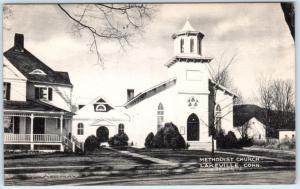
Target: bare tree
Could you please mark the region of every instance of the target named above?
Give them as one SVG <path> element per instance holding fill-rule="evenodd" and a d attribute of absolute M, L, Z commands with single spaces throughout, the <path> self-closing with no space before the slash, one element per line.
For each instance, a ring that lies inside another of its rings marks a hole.
<path fill-rule="evenodd" d="M 214 112 L 210 115 L 210 119 L 208 125 L 210 132 L 211 137 L 212 135 L 212 156 L 214 156 L 214 140 L 217 134 L 217 129 L 216 127 L 219 121 L 221 121 L 224 117 L 230 113 L 231 112 L 228 112 L 222 115 L 222 117 L 218 117 L 218 120 L 216 117 L 216 112 L 215 112 L 217 104 L 216 100 L 217 90 L 222 86 L 230 88 L 232 87 L 232 81 L 230 76 L 229 75 L 229 70 L 230 66 L 234 63 L 236 58 L 236 54 L 226 61 L 224 58 L 224 53 L 223 53 L 220 58 L 215 60 L 215 67 L 213 67 L 209 65 L 209 68 L 208 68 L 210 76 L 212 83 L 209 88 L 210 93 L 209 98 L 209 106 L 212 107 L 212 112 Z M 219 130 L 222 131 L 221 127 Z M 228 105 L 232 105 L 234 104 L 230 104 Z"/>
<path fill-rule="evenodd" d="M 293 114 L 295 110 L 294 99 L 294 91 L 292 82 L 289 80 L 283 80 L 279 79 L 275 80 L 263 78 L 261 78 L 258 90 L 259 90 L 258 97 L 261 106 L 265 109 L 265 113 L 264 118 L 267 122 L 267 128 L 274 127 L 273 129 L 285 128 L 288 123 L 294 118 Z"/>
<path fill-rule="evenodd" d="M 237 128 L 237 129 L 240 134 L 242 139 L 248 139 L 248 129 L 250 128 L 250 124 L 248 120 L 247 122 L 246 122 L 242 125 L 238 127 Z"/>
<path fill-rule="evenodd" d="M 96 53 L 97 57 L 97 62 L 103 66 L 104 64 L 102 55 L 100 47 L 102 41 L 111 40 L 118 42 L 121 47 L 124 51 L 126 46 L 130 45 L 130 41 L 133 36 L 138 33 L 141 34 L 143 33 L 143 29 L 151 18 L 154 12 L 153 6 L 149 4 L 81 4 L 77 5 L 69 4 L 58 4 L 59 9 L 73 22 L 73 32 L 77 34 L 81 35 L 83 31 L 87 31 L 91 36 L 92 38 L 90 46 L 90 50 Z"/>

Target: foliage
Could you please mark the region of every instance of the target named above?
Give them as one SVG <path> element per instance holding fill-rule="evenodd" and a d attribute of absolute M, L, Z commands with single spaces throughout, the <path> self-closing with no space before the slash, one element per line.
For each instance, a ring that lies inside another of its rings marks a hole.
<path fill-rule="evenodd" d="M 239 139 L 238 142 L 238 146 L 241 147 L 248 147 L 253 146 L 254 142 L 253 139 L 248 137 L 248 135 L 246 135 L 246 136 Z"/>
<path fill-rule="evenodd" d="M 99 146 L 99 142 L 98 138 L 94 135 L 91 135 L 85 140 L 84 147 L 85 152 L 92 152 Z"/>
<path fill-rule="evenodd" d="M 172 123 L 166 123 L 163 128 L 160 129 L 153 138 L 152 142 L 151 139 L 151 133 L 148 135 L 145 141 L 145 147 L 148 148 L 166 148 L 177 149 L 186 148 L 187 146 L 184 139 L 179 132 L 177 126 L 176 126 Z"/>
<path fill-rule="evenodd" d="M 119 133 L 110 138 L 108 142 L 110 146 L 115 147 L 129 146 L 128 145 L 128 141 L 129 139 L 126 133 L 125 132 L 123 133 Z"/>
<path fill-rule="evenodd" d="M 220 132 L 216 135 L 217 147 L 221 149 L 226 149 L 241 148 L 240 144 L 237 139 L 234 133 L 235 132 L 230 131 L 226 134 L 228 135 L 224 135 L 224 132 Z"/>
<path fill-rule="evenodd" d="M 151 131 L 147 136 L 145 140 L 145 144 L 144 144 L 146 148 L 152 148 L 153 144 L 154 135 Z"/>

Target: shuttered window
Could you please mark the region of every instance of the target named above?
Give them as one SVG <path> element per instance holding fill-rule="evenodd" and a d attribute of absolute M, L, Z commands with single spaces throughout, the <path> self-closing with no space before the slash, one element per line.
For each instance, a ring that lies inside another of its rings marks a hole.
<path fill-rule="evenodd" d="M 11 83 L 5 82 L 3 84 L 3 96 L 4 100 L 10 100 L 11 87 Z"/>
<path fill-rule="evenodd" d="M 53 99 L 53 89 L 50 87 L 35 87 L 35 99 L 42 100 L 47 100 L 52 101 Z"/>

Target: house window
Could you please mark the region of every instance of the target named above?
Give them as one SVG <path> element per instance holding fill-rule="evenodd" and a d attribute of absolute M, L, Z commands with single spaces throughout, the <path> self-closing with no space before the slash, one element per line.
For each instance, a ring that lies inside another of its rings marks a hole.
<path fill-rule="evenodd" d="M 183 53 L 184 51 L 184 39 L 181 39 L 180 42 L 180 52 Z"/>
<path fill-rule="evenodd" d="M 46 75 L 46 73 L 39 69 L 36 69 L 31 72 L 29 74 L 43 75 Z"/>
<path fill-rule="evenodd" d="M 50 87 L 35 87 L 35 99 L 42 100 L 47 100 L 52 101 L 53 97 L 53 89 Z"/>
<path fill-rule="evenodd" d="M 164 109 L 162 103 L 159 103 L 157 111 L 157 129 L 160 130 L 158 129 L 162 128 L 164 119 Z"/>
<path fill-rule="evenodd" d="M 194 39 L 191 38 L 190 41 L 190 51 L 191 53 L 194 52 Z"/>
<path fill-rule="evenodd" d="M 118 133 L 124 133 L 124 124 L 120 123 L 122 124 L 119 124 L 118 129 Z"/>
<path fill-rule="evenodd" d="M 217 105 L 216 108 L 216 112 L 215 116 L 216 122 L 216 130 L 219 131 L 221 130 L 222 124 L 221 119 L 222 119 L 221 115 L 222 116 L 221 108 L 220 105 Z"/>
<path fill-rule="evenodd" d="M 6 133 L 10 133 L 19 134 L 20 129 L 19 125 L 20 127 L 20 117 L 16 117 L 14 116 L 15 117 L 11 117 L 8 119 L 8 123 L 6 125 L 8 126 L 4 127 L 4 132 Z"/>
<path fill-rule="evenodd" d="M 5 82 L 3 84 L 3 96 L 4 100 L 10 100 L 10 93 L 11 87 L 11 83 Z"/>
<path fill-rule="evenodd" d="M 77 134 L 78 135 L 83 135 L 84 133 L 84 127 L 83 123 L 78 123 Z"/>

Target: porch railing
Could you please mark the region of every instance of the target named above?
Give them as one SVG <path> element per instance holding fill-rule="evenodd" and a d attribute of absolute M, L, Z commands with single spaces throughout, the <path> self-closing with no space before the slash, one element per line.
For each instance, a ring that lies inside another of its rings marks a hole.
<path fill-rule="evenodd" d="M 4 142 L 30 142 L 30 134 L 18 134 L 4 133 Z"/>
<path fill-rule="evenodd" d="M 33 134 L 33 141 L 36 142 L 60 142 L 62 141 L 60 135 L 50 134 Z"/>
<path fill-rule="evenodd" d="M 30 134 L 20 134 L 4 133 L 4 143 L 10 143 L 14 142 L 19 143 L 30 143 L 31 141 Z M 49 143 L 58 142 L 62 142 L 61 136 L 60 135 L 50 134 L 33 134 L 33 142 Z"/>

